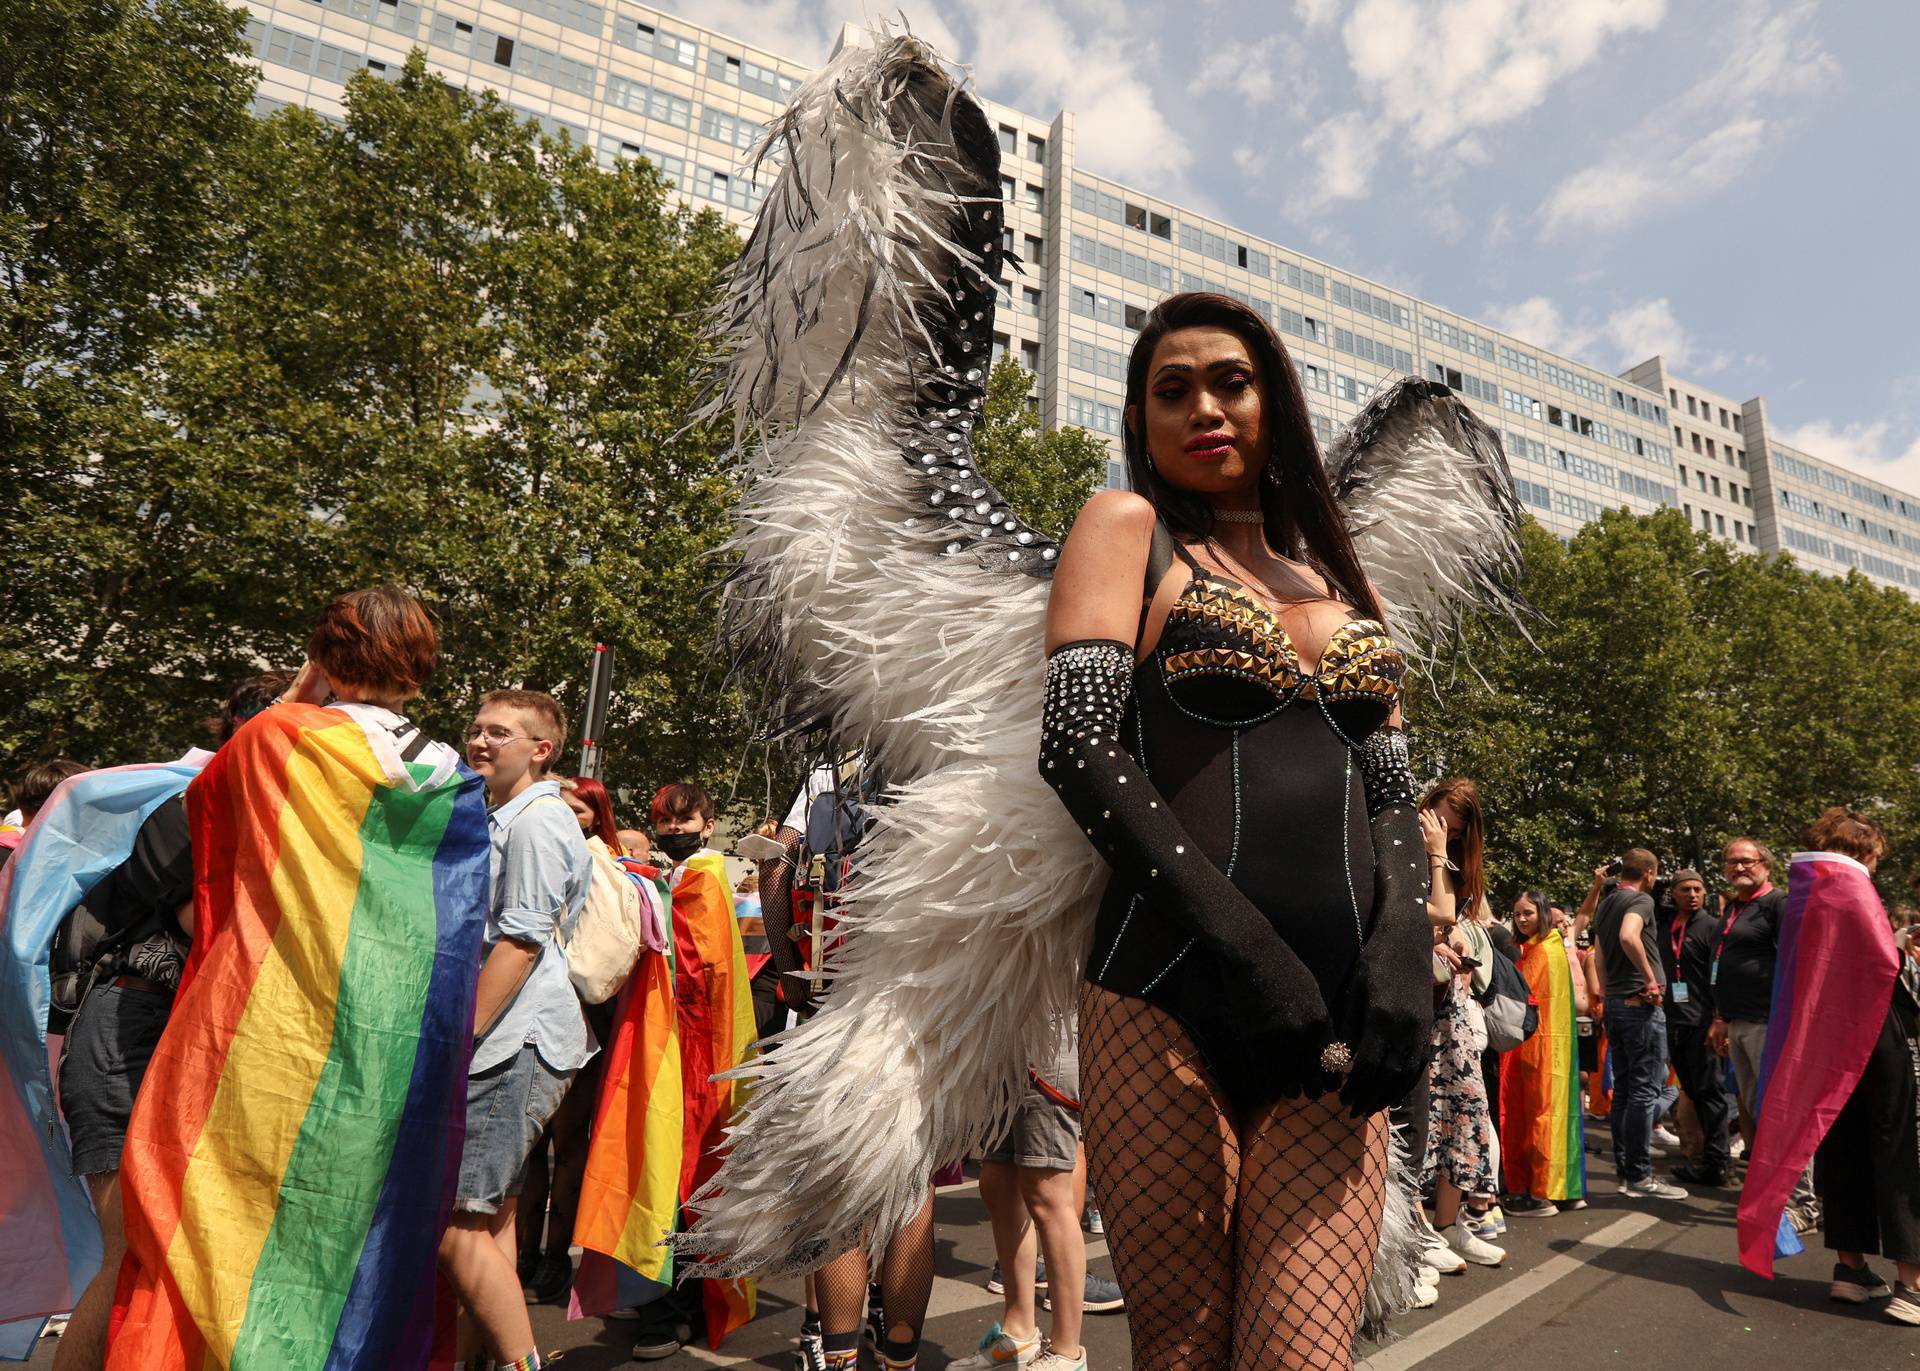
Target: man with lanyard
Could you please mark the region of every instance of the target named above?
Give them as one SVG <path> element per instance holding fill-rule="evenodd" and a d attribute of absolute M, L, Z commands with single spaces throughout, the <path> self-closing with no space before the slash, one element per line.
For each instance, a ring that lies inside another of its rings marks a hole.
<path fill-rule="evenodd" d="M 1687 1184 L 1720 1187 L 1727 1184 L 1731 1105 L 1724 1086 L 1724 1062 L 1707 1044 L 1712 1011 L 1707 991 L 1712 956 L 1721 930 L 1717 918 L 1706 908 L 1706 885 L 1698 872 L 1684 868 L 1676 873 L 1671 887 L 1672 911 L 1662 942 L 1662 958 L 1669 981 L 1666 1009 L 1670 1056 L 1681 1086 L 1694 1109 L 1702 1135 L 1701 1154 L 1674 1168 L 1675 1179 Z"/>
<path fill-rule="evenodd" d="M 1594 944 L 1601 954 L 1605 994 L 1605 1026 L 1613 1056 L 1615 1079 L 1611 1115 L 1611 1129 L 1621 1195 L 1628 1198 L 1686 1199 L 1688 1192 L 1653 1175 L 1651 1160 L 1651 1133 L 1662 1106 L 1663 1085 L 1667 1075 L 1664 969 L 1654 924 L 1654 902 L 1651 892 L 1658 870 L 1657 858 L 1647 849 L 1633 848 L 1622 854 L 1617 885 L 1601 897 L 1608 867 L 1599 869 L 1581 913 L 1591 913 Z"/>
<path fill-rule="evenodd" d="M 1730 889 L 1708 969 L 1709 993 L 1715 1014 L 1708 1035 L 1711 1050 L 1733 1062 L 1738 1088 L 1741 1129 L 1750 1155 L 1758 1112 L 1757 1090 L 1773 990 L 1779 923 L 1788 893 L 1770 883 L 1772 852 L 1752 838 L 1739 837 L 1726 844 L 1722 860 Z M 1808 1231 L 1817 1224 L 1818 1209 L 1809 1173 L 1798 1182 L 1787 1211 L 1797 1231 Z"/>

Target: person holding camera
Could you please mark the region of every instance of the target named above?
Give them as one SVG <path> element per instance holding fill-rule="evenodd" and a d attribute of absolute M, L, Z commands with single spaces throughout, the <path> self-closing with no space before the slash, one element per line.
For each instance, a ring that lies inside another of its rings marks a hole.
<path fill-rule="evenodd" d="M 1665 982 L 1659 948 L 1652 889 L 1658 873 L 1658 859 L 1648 850 L 1634 847 L 1617 860 L 1597 869 L 1581 914 L 1591 913 L 1594 946 L 1600 953 L 1605 994 L 1605 1029 L 1613 1054 L 1615 1082 L 1610 1120 L 1620 1193 L 1629 1198 L 1685 1199 L 1688 1192 L 1653 1175 L 1651 1155 L 1652 1133 L 1667 1072 Z M 1617 876 L 1610 891 L 1609 876 Z"/>

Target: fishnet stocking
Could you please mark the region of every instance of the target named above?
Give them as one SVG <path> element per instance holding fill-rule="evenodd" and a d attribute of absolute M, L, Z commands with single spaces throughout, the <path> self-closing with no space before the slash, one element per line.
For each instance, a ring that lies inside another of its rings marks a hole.
<path fill-rule="evenodd" d="M 1283 1101 L 1242 1129 L 1179 1022 L 1154 1006 L 1088 985 L 1081 1000 L 1081 1061 L 1085 1132 L 1093 1185 L 1101 1196 L 1118 1275 L 1127 1296 L 1135 1371 L 1348 1371 L 1378 1234 L 1386 1171 L 1385 1118 L 1353 1121 L 1331 1100 Z"/>
<path fill-rule="evenodd" d="M 932 1189 L 922 1210 L 889 1242 L 880 1262 L 881 1301 L 887 1318 L 886 1338 L 899 1343 L 919 1342 L 932 1292 L 934 1269 Z M 868 1262 L 863 1248 L 857 1246 L 824 1264 L 814 1276 L 823 1333 L 829 1336 L 859 1331 L 866 1317 L 869 1286 Z"/>
<path fill-rule="evenodd" d="M 1348 1371 L 1379 1235 L 1387 1166 L 1385 1114 L 1354 1121 L 1333 1097 L 1279 1102 L 1245 1138 L 1236 1230 L 1237 1295 L 1234 1313 L 1234 1367 L 1246 1371 L 1268 1367 L 1297 1371 Z"/>
<path fill-rule="evenodd" d="M 1214 1371 L 1228 1365 L 1231 1350 L 1234 1255 L 1232 1211 L 1240 1173 L 1239 1149 L 1227 1102 L 1207 1074 L 1193 1046 L 1174 1019 L 1148 1004 L 1087 985 L 1080 1009 L 1082 1120 L 1093 1187 L 1099 1195 L 1119 1281 L 1127 1299 L 1134 1371 Z"/>

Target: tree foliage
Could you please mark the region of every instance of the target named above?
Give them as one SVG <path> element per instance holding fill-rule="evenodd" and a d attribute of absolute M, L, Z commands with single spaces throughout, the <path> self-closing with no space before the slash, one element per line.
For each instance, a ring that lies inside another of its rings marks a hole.
<path fill-rule="evenodd" d="M 1047 537 L 1061 541 L 1085 500 L 1104 479 L 1107 459 L 1103 442 L 1082 428 L 1064 427 L 1043 431 L 1037 413 L 1026 403 L 1035 378 L 1010 356 L 1002 358 L 991 370 L 983 409 L 984 421 L 974 435 L 975 458 L 980 470 L 1002 493 L 1019 516 Z"/>
<path fill-rule="evenodd" d="M 1920 851 L 1920 604 L 1855 574 L 1843 581 L 1801 570 L 1788 558 L 1747 555 L 1691 529 L 1679 511 L 1646 516 L 1612 512 L 1563 543 L 1534 524 L 1527 526 L 1521 591 L 1537 613 L 1524 635 L 1508 624 L 1479 619 L 1411 692 L 1408 710 L 1417 763 L 1428 774 L 1472 775 L 1484 791 L 1497 890 L 1533 888 L 1574 899 L 1600 861 L 1636 844 L 1715 878 L 1724 841 L 1750 833 L 1784 854 L 1796 849 L 1803 826 L 1830 804 L 1847 804 L 1869 812 L 1886 828 L 1892 849 L 1880 881 L 1889 901 L 1908 901 Z"/>
<path fill-rule="evenodd" d="M 734 755 L 744 730 L 711 665 L 712 605 L 703 598 L 729 498 L 725 435 L 687 423 L 698 394 L 701 314 L 739 241 L 719 215 L 678 206 L 645 161 L 602 171 L 584 150 L 546 140 L 493 96 L 446 86 L 416 56 L 394 83 L 363 74 L 350 85 L 344 127 L 296 109 L 210 131 L 199 155 L 217 184 L 179 245 L 165 215 L 141 228 L 156 250 L 182 252 L 174 289 L 192 304 L 142 333 L 136 367 L 114 361 L 128 397 L 62 442 L 43 432 L 7 444 L 10 552 L 0 644 L 0 683 L 13 703 L 0 742 L 8 761 L 54 750 L 105 763 L 175 752 L 235 679 L 270 663 L 293 663 L 319 607 L 338 590 L 389 580 L 417 593 L 439 620 L 445 661 L 418 713 L 442 737 L 456 731 L 482 689 L 512 683 L 549 689 L 577 710 L 593 642 L 615 647 L 619 686 L 606 734 L 614 780 L 638 787 L 715 768 Z M 102 158 L 86 170 L 111 200 L 115 164 Z"/>

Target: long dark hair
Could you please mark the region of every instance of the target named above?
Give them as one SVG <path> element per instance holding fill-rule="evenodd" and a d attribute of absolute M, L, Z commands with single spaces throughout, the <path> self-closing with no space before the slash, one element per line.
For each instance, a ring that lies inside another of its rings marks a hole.
<path fill-rule="evenodd" d="M 1381 606 L 1359 563 L 1343 513 L 1335 499 L 1316 443 L 1303 387 L 1286 348 L 1269 324 L 1247 305 L 1221 294 L 1198 292 L 1170 296 L 1149 313 L 1130 355 L 1125 395 L 1129 422 L 1123 426 L 1123 447 L 1130 488 L 1149 499 L 1171 530 L 1206 540 L 1215 529 L 1213 505 L 1202 495 L 1175 487 L 1161 478 L 1147 453 L 1144 418 L 1148 372 L 1157 344 L 1171 331 L 1191 327 L 1220 327 L 1236 335 L 1249 349 L 1260 374 L 1269 444 L 1268 462 L 1257 487 L 1267 543 L 1282 556 L 1307 563 L 1327 579 L 1329 590 L 1369 617 L 1382 618 Z"/>
<path fill-rule="evenodd" d="M 1458 838 L 1449 838 L 1447 846 L 1448 857 L 1460 871 L 1457 917 L 1465 919 L 1473 916 L 1486 889 L 1484 852 L 1485 848 L 1484 812 L 1478 788 L 1471 779 L 1455 777 L 1445 779 L 1435 784 L 1419 803 L 1420 810 L 1434 809 L 1444 800 L 1452 800 L 1462 812 L 1464 829 Z"/>

